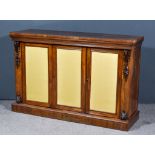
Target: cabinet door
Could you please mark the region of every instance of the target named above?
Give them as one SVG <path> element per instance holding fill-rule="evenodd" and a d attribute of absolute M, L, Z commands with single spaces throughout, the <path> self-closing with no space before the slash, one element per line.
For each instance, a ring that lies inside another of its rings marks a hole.
<path fill-rule="evenodd" d="M 120 94 L 118 93 L 120 89 L 121 76 L 118 68 L 121 65 L 120 56 L 119 52 L 115 50 L 108 50 L 102 49 L 98 50 L 96 49 L 88 50 L 88 59 L 90 59 L 88 62 L 88 83 L 89 87 L 88 91 L 89 93 L 88 97 L 89 97 L 88 102 L 90 103 L 87 103 L 89 107 L 87 107 L 87 112 L 91 113 L 92 114 L 103 115 L 114 116 L 118 116 L 119 112 L 119 104 Z"/>
<path fill-rule="evenodd" d="M 56 108 L 61 109 L 71 110 L 78 111 L 82 111 L 84 110 L 85 94 L 85 77 L 86 72 L 85 70 L 86 64 L 85 66 L 86 60 L 86 50 L 85 48 L 73 47 L 55 46 L 53 49 L 54 54 L 55 52 L 55 59 L 56 73 L 55 81 L 52 83 L 56 83 L 57 94 L 55 94 L 55 99 L 56 97 L 55 104 Z"/>
<path fill-rule="evenodd" d="M 49 105 L 49 86 L 48 65 L 48 61 L 49 47 L 44 45 L 29 44 L 25 44 L 24 47 L 24 80 L 25 84 L 24 93 L 24 97 L 25 103 L 35 105 L 48 107 Z"/>

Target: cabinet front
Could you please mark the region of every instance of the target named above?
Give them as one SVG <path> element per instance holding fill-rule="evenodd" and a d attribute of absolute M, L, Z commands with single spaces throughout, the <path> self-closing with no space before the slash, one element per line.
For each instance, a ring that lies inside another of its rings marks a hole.
<path fill-rule="evenodd" d="M 24 49 L 24 55 L 25 59 L 24 64 L 25 70 L 24 74 L 25 90 L 25 94 L 24 92 L 25 97 L 25 101 L 27 104 L 31 104 L 43 106 L 48 106 L 49 104 L 49 86 L 48 67 L 48 56 L 49 48 L 45 46 L 33 45 L 25 44 Z"/>
<path fill-rule="evenodd" d="M 90 59 L 90 63 L 88 64 L 90 79 L 88 84 L 90 85 L 89 94 L 89 105 L 88 109 L 87 109 L 89 113 L 100 115 L 109 115 L 114 116 L 118 115 L 118 110 L 119 106 L 118 103 L 119 95 L 118 91 L 120 86 L 118 84 L 119 80 L 121 81 L 121 79 L 119 79 L 119 73 L 118 67 L 119 63 L 119 55 L 118 51 L 114 50 L 108 50 L 104 49 L 102 50 L 92 49 L 88 54 Z"/>
<path fill-rule="evenodd" d="M 122 73 L 121 69 L 122 63 L 121 53 L 117 50 L 95 49 L 78 47 L 66 46 L 46 45 L 28 44 L 24 44 L 23 48 L 24 48 L 23 60 L 24 71 L 23 75 L 24 79 L 24 96 L 24 102 L 29 104 L 48 107 L 65 110 L 69 110 L 87 113 L 97 115 L 117 117 L 119 113 L 119 107 L 121 84 L 121 79 Z"/>

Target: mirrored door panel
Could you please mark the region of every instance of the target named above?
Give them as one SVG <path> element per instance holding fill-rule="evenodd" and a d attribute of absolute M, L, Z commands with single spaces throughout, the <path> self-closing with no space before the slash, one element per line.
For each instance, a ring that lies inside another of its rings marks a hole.
<path fill-rule="evenodd" d="M 107 53 L 104 49 L 104 51 L 97 52 L 93 51 L 91 57 L 91 81 L 90 106 L 90 110 L 102 112 L 112 113 L 116 113 L 116 101 L 117 81 L 117 76 L 118 58 L 118 54 L 114 53 Z"/>
<path fill-rule="evenodd" d="M 39 47 L 25 46 L 25 58 L 26 76 L 26 100 L 31 101 L 35 101 L 47 103 L 48 101 L 48 48 L 43 47 Z"/>
<path fill-rule="evenodd" d="M 60 105 L 79 108 L 81 107 L 81 49 L 63 49 L 57 48 L 57 104 Z"/>

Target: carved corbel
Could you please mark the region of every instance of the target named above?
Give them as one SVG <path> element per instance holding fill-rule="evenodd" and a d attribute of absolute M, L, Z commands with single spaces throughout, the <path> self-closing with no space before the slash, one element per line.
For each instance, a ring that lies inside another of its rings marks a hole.
<path fill-rule="evenodd" d="M 130 58 L 131 52 L 128 50 L 124 50 L 123 57 L 124 57 L 124 61 L 123 72 L 124 79 L 127 80 L 129 73 L 129 67 L 128 66 Z"/>
<path fill-rule="evenodd" d="M 20 55 L 19 57 L 20 49 L 20 42 L 19 41 L 15 41 L 14 43 L 15 53 L 15 59 L 16 67 L 19 67 L 20 65 Z"/>

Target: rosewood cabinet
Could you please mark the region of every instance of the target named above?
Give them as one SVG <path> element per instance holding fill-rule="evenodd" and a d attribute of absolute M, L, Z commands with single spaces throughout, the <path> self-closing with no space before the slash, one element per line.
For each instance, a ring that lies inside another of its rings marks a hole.
<path fill-rule="evenodd" d="M 140 36 L 113 35 L 94 33 L 70 32 L 47 30 L 24 30 L 26 31 L 11 32 L 10 35 L 14 42 L 15 52 L 16 84 L 16 103 L 12 104 L 12 110 L 18 112 L 59 119 L 106 127 L 122 130 L 128 130 L 131 126 L 139 117 L 138 104 L 138 89 L 140 65 L 140 55 L 141 45 L 144 38 Z"/>

